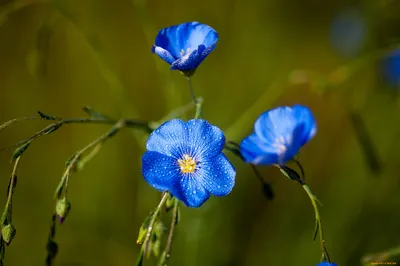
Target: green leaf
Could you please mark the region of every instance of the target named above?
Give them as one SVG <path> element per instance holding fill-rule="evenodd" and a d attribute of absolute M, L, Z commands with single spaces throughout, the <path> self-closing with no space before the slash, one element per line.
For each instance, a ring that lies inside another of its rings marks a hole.
<path fill-rule="evenodd" d="M 39 111 L 37 111 L 37 112 L 41 118 L 45 119 L 46 120 L 56 120 L 57 118 L 57 117 L 45 114 L 43 112 Z"/>
<path fill-rule="evenodd" d="M 25 143 L 16 149 L 13 154 L 11 160 L 11 162 L 13 162 L 17 159 L 27 150 L 31 143 L 32 142 L 27 142 Z"/>

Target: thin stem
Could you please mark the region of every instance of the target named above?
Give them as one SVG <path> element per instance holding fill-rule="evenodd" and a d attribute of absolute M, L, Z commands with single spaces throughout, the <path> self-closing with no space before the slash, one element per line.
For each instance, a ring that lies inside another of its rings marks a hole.
<path fill-rule="evenodd" d="M 1 217 L 1 225 L 2 227 L 8 224 L 11 224 L 12 216 L 12 198 L 15 188 L 17 180 L 17 176 L 16 173 L 18 166 L 20 158 L 19 156 L 15 161 L 12 173 L 10 178 L 7 196 L 7 200 L 4 211 Z"/>
<path fill-rule="evenodd" d="M 188 84 L 192 100 L 196 105 L 197 103 L 197 102 L 194 91 L 190 77 L 187 77 Z"/>
<path fill-rule="evenodd" d="M 9 126 L 15 123 L 25 121 L 33 120 L 37 120 L 42 119 L 42 118 L 35 116 L 31 116 L 33 117 L 26 117 L 16 118 L 6 122 L 1 125 L 0 126 L 0 132 L 7 128 Z"/>
<path fill-rule="evenodd" d="M 126 120 L 121 119 L 109 130 L 105 133 L 75 153 L 70 160 L 68 160 L 67 166 L 65 171 L 57 188 L 55 194 L 56 201 L 55 210 L 57 205 L 57 201 L 62 198 L 62 196 L 66 197 L 68 190 L 69 179 L 72 172 L 77 169 L 78 164 L 81 163 L 81 168 L 93 158 L 101 148 L 101 144 L 113 136 L 122 128 L 126 126 L 125 122 Z M 47 265 L 51 265 L 57 253 L 58 248 L 56 243 L 54 242 L 56 226 L 55 223 L 56 215 L 57 217 L 56 211 L 53 212 L 49 238 L 47 248 L 48 253 L 46 259 Z M 81 160 L 82 155 L 90 149 L 93 149 L 89 155 L 85 157 Z"/>
<path fill-rule="evenodd" d="M 1 151 L 33 141 L 40 137 L 51 133 L 59 129 L 62 125 L 67 124 L 110 124 L 112 125 L 118 123 L 118 121 L 123 121 L 125 127 L 138 128 L 142 129 L 149 133 L 153 131 L 148 122 L 135 120 L 136 119 L 124 119 L 120 120 L 105 118 L 104 117 L 100 118 L 93 117 L 87 118 L 65 118 L 46 116 L 41 113 L 41 116 L 36 119 L 40 119 L 52 121 L 56 121 L 46 127 L 27 139 L 19 142 L 13 145 L 8 147 L 2 148 L 0 150 Z"/>
<path fill-rule="evenodd" d="M 12 198 L 14 191 L 16 183 L 17 178 L 16 173 L 20 159 L 22 157 L 18 157 L 15 161 L 11 177 L 8 194 L 8 197 L 7 201 L 9 202 L 10 206 L 10 212 L 11 210 Z M 10 221 L 8 222 L 11 222 L 11 218 L 10 216 Z"/>
<path fill-rule="evenodd" d="M 178 221 L 179 201 L 179 200 L 175 198 L 174 200 L 173 215 L 169 232 L 167 243 L 159 261 L 158 266 L 166 266 L 167 264 L 168 259 L 170 258 L 170 254 L 172 245 L 172 240 L 175 228 Z"/>
<path fill-rule="evenodd" d="M 364 265 L 367 266 L 367 265 L 371 265 L 372 263 L 379 262 L 388 262 L 389 259 L 400 256 L 400 246 L 396 246 L 398 247 L 395 247 L 385 251 L 373 254 L 369 254 L 363 257 L 361 261 L 363 266 Z"/>
<path fill-rule="evenodd" d="M 302 186 L 305 191 L 310 199 L 313 207 L 314 208 L 316 223 L 316 230 L 314 238 L 315 238 L 317 233 L 319 235 L 320 245 L 322 253 L 322 259 L 326 261 L 330 262 L 330 258 L 326 249 L 324 237 L 322 225 L 320 214 L 317 202 L 318 202 L 317 198 L 315 196 L 312 192 L 308 185 L 304 184 Z"/>
<path fill-rule="evenodd" d="M 93 154 L 99 151 L 101 143 L 105 141 L 109 138 L 115 135 L 119 130 L 125 126 L 126 126 L 125 121 L 125 120 L 121 119 L 123 120 L 118 121 L 111 129 L 90 143 L 80 150 L 76 152 L 70 161 L 65 172 L 63 176 L 63 179 L 65 179 L 65 189 L 67 192 L 68 186 L 69 177 L 71 173 L 77 166 L 80 161 L 81 156 L 86 152 L 91 149 L 94 148 L 93 152 L 89 154 L 89 157 L 83 159 L 83 162 L 86 163 L 91 159 L 93 158 L 95 154 Z"/>
<path fill-rule="evenodd" d="M 166 202 L 169 196 L 169 193 L 165 192 L 166 193 L 163 193 L 161 200 L 159 204 L 153 212 L 151 220 L 150 220 L 145 239 L 143 243 L 144 253 L 146 254 L 148 249 L 149 241 L 150 243 L 150 238 L 152 234 L 154 227 L 154 225 L 162 208 Z"/>

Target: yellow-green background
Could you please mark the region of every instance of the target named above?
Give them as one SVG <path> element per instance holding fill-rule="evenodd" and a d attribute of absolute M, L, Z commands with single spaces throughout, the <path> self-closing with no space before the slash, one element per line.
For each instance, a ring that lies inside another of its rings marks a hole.
<path fill-rule="evenodd" d="M 63 117 L 84 116 L 79 108 L 88 105 L 110 116 L 159 120 L 171 110 L 189 102 L 190 96 L 185 79 L 150 51 L 158 29 L 187 21 L 199 21 L 210 25 L 218 31 L 220 38 L 217 47 L 201 65 L 192 79 L 196 94 L 204 97 L 203 117 L 224 130 L 228 139 L 239 141 L 251 131 L 254 120 L 261 112 L 278 105 L 305 104 L 312 109 L 318 124 L 318 135 L 302 149 L 301 158 L 310 187 L 323 203 L 322 216 L 327 246 L 333 260 L 344 266 L 360 265 L 360 258 L 368 253 L 381 251 L 400 244 L 399 222 L 400 214 L 399 163 L 400 103 L 395 92 L 383 84 L 377 76 L 379 66 L 375 60 L 361 60 L 378 49 L 395 44 L 400 6 L 394 1 L 299 1 L 279 0 L 251 1 L 224 0 L 218 1 L 72 0 L 68 1 L 2 0 L 0 4 L 0 122 L 16 117 L 34 115 L 36 110 Z M 269 202 L 261 195 L 259 184 L 248 166 L 228 153 L 237 170 L 236 186 L 229 196 L 221 198 L 213 197 L 198 209 L 181 208 L 182 214 L 174 240 L 170 265 L 224 265 L 228 266 L 251 265 L 283 266 L 316 265 L 320 258 L 319 244 L 313 242 L 314 216 L 309 199 L 298 184 L 283 177 L 276 169 L 262 168 L 263 173 L 272 183 L 277 197 Z M 146 135 L 125 130 L 108 142 L 83 172 L 73 175 L 70 182 L 69 198 L 73 206 L 67 220 L 58 230 L 56 239 L 60 249 L 54 265 L 134 265 L 139 249 L 136 239 L 141 222 L 158 203 L 159 193 L 150 187 L 141 176 L 141 155 L 144 151 Z M 44 265 L 45 249 L 51 214 L 54 206 L 53 193 L 62 175 L 64 162 L 76 151 L 107 130 L 109 126 L 95 125 L 68 125 L 53 134 L 35 141 L 22 157 L 13 207 L 13 223 L 17 230 L 16 238 L 6 250 L 5 266 Z M 358 57 L 342 59 L 330 44 L 331 21 L 339 11 L 347 7 L 357 7 L 365 17 L 367 32 Z M 348 115 L 349 109 L 360 112 L 384 166 L 379 177 L 370 171 Z M 31 121 L 15 125 L 0 133 L 0 148 L 26 138 L 45 126 L 47 122 Z M 0 152 L 0 197 L 5 205 L 6 189 L 13 166 L 9 163 L 12 150 Z M 328 76 L 329 89 L 313 76 L 306 83 L 305 68 Z M 352 68 L 340 68 L 356 65 L 360 68 L 351 73 Z"/>

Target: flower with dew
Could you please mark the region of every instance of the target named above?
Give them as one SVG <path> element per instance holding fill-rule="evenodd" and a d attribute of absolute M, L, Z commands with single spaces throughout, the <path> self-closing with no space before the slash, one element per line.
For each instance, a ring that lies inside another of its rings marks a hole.
<path fill-rule="evenodd" d="M 157 54 L 162 59 L 171 65 L 171 70 L 179 70 L 188 76 L 192 75 L 201 62 L 215 49 L 218 39 L 218 34 L 214 29 L 207 25 L 196 22 L 188 22 L 181 24 L 168 27 L 160 30 L 156 38 L 155 43 L 152 48 L 152 52 Z"/>
<path fill-rule="evenodd" d="M 394 50 L 393 50 L 389 53 L 382 59 L 383 75 L 385 81 L 392 86 L 397 87 L 395 88 L 400 88 L 400 49 L 396 49 Z"/>
<path fill-rule="evenodd" d="M 315 266 L 337 266 L 337 264 L 336 263 L 324 262 L 321 262 Z"/>
<path fill-rule="evenodd" d="M 142 158 L 142 173 L 146 181 L 153 187 L 158 190 L 163 192 L 168 191 L 175 197 L 182 201 L 189 207 L 200 207 L 211 195 L 218 196 L 224 196 L 230 193 L 235 183 L 235 178 L 236 172 L 234 168 L 222 152 L 225 142 L 225 138 L 223 132 L 217 127 L 202 119 L 192 119 L 187 122 L 177 119 L 173 119 L 163 124 L 151 133 L 147 141 L 146 148 L 147 149 Z"/>
<path fill-rule="evenodd" d="M 266 165 L 277 164 L 282 165 L 294 158 L 302 146 L 306 144 L 316 133 L 316 123 L 311 111 L 307 107 L 300 105 L 296 105 L 292 107 L 283 106 L 265 112 L 259 116 L 254 125 L 254 132 L 249 136 L 242 140 L 240 144 L 240 152 L 245 162 L 257 165 Z"/>

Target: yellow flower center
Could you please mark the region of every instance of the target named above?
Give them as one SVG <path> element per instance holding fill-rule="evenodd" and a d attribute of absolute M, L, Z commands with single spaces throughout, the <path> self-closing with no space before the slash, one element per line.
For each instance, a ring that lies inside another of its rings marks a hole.
<path fill-rule="evenodd" d="M 178 161 L 180 168 L 183 173 L 192 173 L 195 171 L 196 165 L 196 161 L 190 156 L 186 154 L 184 154 L 182 159 L 179 159 Z"/>

